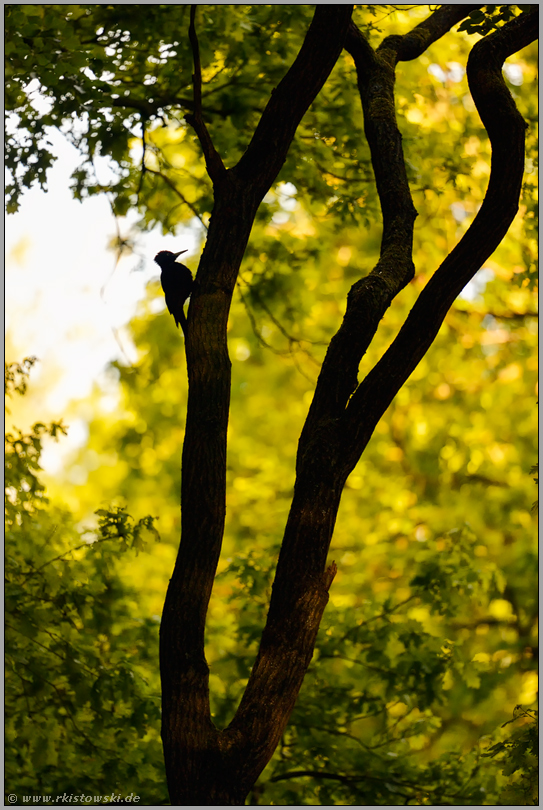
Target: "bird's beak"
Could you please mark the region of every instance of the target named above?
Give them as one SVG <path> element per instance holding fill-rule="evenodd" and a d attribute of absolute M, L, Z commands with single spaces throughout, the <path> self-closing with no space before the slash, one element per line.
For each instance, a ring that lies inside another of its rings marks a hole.
<path fill-rule="evenodd" d="M 183 250 L 174 254 L 175 259 L 176 258 L 180 255 L 186 252 L 188 252 L 187 250 Z"/>

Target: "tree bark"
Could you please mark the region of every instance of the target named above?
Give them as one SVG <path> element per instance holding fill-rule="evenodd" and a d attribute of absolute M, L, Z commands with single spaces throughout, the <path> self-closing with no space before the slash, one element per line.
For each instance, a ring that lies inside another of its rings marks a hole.
<path fill-rule="evenodd" d="M 500 74 L 503 59 L 537 37 L 537 12 L 526 13 L 475 45 L 467 65 L 470 87 L 493 146 L 492 170 L 485 201 L 469 230 L 427 285 L 394 343 L 362 383 L 358 384 L 358 366 L 388 305 L 413 276 L 412 241 L 415 212 L 408 186 L 394 104 L 394 67 L 399 60 L 414 58 L 476 6 L 443 6 L 405 37 L 389 37 L 374 52 L 350 21 L 352 6 L 319 6 L 297 59 L 272 95 L 245 154 L 234 168 L 226 170 L 207 139 L 195 96 L 196 127 L 201 131 L 215 191 L 215 205 L 191 300 L 186 344 L 189 396 L 183 459 L 181 544 L 164 606 L 160 643 L 163 702 L 163 738 L 168 785 L 172 804 L 240 805 L 272 755 L 289 718 L 310 661 L 336 567 L 325 565 L 343 487 L 388 405 L 428 349 L 454 299 L 503 238 L 517 210 L 523 170 L 524 123 Z M 277 567 L 266 626 L 246 691 L 230 726 L 222 732 L 211 723 L 207 667 L 204 652 L 205 618 L 220 551 L 225 520 L 226 442 L 230 388 L 230 365 L 225 334 L 233 288 L 258 206 L 279 172 L 298 124 L 334 66 L 345 42 L 355 60 L 365 124 L 383 215 L 383 238 L 379 263 L 368 277 L 356 283 L 350 291 L 345 317 L 327 352 L 298 448 L 295 491 Z"/>
<path fill-rule="evenodd" d="M 224 527 L 226 483 L 226 441 L 230 393 L 230 365 L 226 336 L 227 319 L 234 287 L 257 208 L 282 167 L 291 141 L 304 114 L 322 87 L 341 52 L 352 11 L 351 5 L 319 5 L 297 58 L 272 95 L 249 146 L 236 167 L 225 170 L 207 135 L 195 93 L 195 123 L 214 185 L 215 204 L 189 307 L 186 348 L 189 389 L 186 429 L 182 463 L 182 533 L 178 555 L 166 597 L 160 632 L 160 649 L 163 715 L 162 734 L 168 783 L 172 804 L 243 804 L 246 794 L 274 751 L 268 747 L 252 750 L 250 758 L 243 760 L 237 735 L 221 733 L 211 722 L 208 685 L 208 667 L 204 653 L 205 620 L 221 546 Z M 195 60 L 195 85 L 197 89 L 198 58 L 192 31 Z"/>

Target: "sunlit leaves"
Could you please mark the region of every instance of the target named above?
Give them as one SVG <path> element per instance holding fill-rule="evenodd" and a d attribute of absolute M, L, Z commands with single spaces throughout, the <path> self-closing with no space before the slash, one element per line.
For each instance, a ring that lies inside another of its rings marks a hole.
<path fill-rule="evenodd" d="M 520 705 L 515 707 L 514 715 L 512 719 L 503 724 L 502 729 L 514 723 L 518 726 L 508 737 L 492 746 L 482 755 L 486 757 L 498 757 L 502 768 L 502 773 L 508 777 L 514 775 L 500 795 L 500 804 L 538 805 L 538 712 L 530 709 L 526 710 Z"/>
<path fill-rule="evenodd" d="M 113 507 L 109 509 L 98 509 L 95 513 L 98 517 L 98 535 L 103 540 L 119 540 L 121 549 L 125 551 L 132 548 L 138 551 L 145 548 L 145 542 L 142 536 L 144 529 L 157 540 L 161 539 L 154 525 L 155 517 L 147 516 L 135 522 L 131 515 L 122 507 Z"/>
<path fill-rule="evenodd" d="M 83 784 L 87 792 L 109 794 L 113 784 L 134 785 L 145 774 L 147 801 L 160 805 L 166 798 L 158 728 L 159 706 L 156 673 L 147 663 L 157 656 L 157 622 L 138 612 L 135 594 L 121 582 L 116 569 L 118 537 L 124 545 L 139 548 L 143 527 L 154 533 L 151 517 L 135 522 L 122 509 L 102 510 L 98 539 L 90 531 L 80 535 L 67 511 L 51 506 L 44 497 L 44 488 L 37 476 L 44 434 L 57 435 L 60 426 L 36 425 L 28 436 L 21 433 L 7 438 L 5 603 L 6 613 L 5 652 L 5 696 L 6 774 L 13 792 L 51 794 L 80 794 Z M 17 386 L 18 367 L 25 371 L 25 363 L 9 367 L 6 382 Z M 145 795 L 140 781 L 137 793 Z M 152 692 L 147 681 L 154 683 Z"/>
<path fill-rule="evenodd" d="M 514 63 L 527 82 L 510 84 L 530 127 L 522 209 L 509 237 L 456 302 L 431 350 L 393 402 L 346 487 L 330 553 L 339 565 L 312 666 L 287 732 L 258 789 L 271 804 L 493 803 L 502 780 L 494 763 L 477 764 L 480 739 L 493 733 L 517 699 L 518 684 L 533 674 L 537 619 L 532 503 L 537 370 L 535 300 L 536 212 L 535 106 L 528 88 L 535 71 L 533 48 Z M 34 513 L 44 491 L 36 475 L 44 425 L 27 436 L 10 436 L 8 463 L 14 489 L 8 491 L 13 547 L 10 591 L 24 641 L 13 653 L 26 678 L 12 725 L 21 724 L 23 696 L 45 701 L 33 735 L 8 730 L 14 750 L 39 773 L 54 765 L 61 744 L 44 756 L 41 741 L 54 738 L 57 716 L 98 733 L 105 746 L 130 747 L 132 730 L 151 740 L 149 756 L 134 742 L 129 763 L 110 760 L 110 774 L 147 768 L 156 779 L 157 719 L 156 699 L 135 689 L 135 672 L 156 678 L 156 622 L 179 537 L 180 464 L 186 396 L 183 343 L 166 314 L 157 314 L 157 284 L 149 287 L 150 304 L 131 325 L 140 358 L 132 369 L 116 365 L 122 398 L 114 414 L 96 414 L 79 462 L 89 473 L 87 487 L 69 491 L 84 519 L 113 494 L 142 513 L 159 514 L 164 545 L 143 548 L 144 529 L 155 530 L 151 517 L 135 522 L 123 506 L 98 509 L 100 543 L 72 552 L 75 533 L 66 515 L 55 524 Z M 228 328 L 233 364 L 226 535 L 207 628 L 214 720 L 226 727 L 246 683 L 264 620 L 275 558 L 292 496 L 297 441 L 327 342 L 340 325 L 350 285 L 370 271 L 377 260 L 381 225 L 351 59 L 342 55 L 322 93 L 305 116 L 276 185 L 262 202 L 247 248 Z M 198 220 L 203 234 L 214 204 L 199 145 L 183 117 L 193 104 L 186 6 L 139 6 L 138 16 L 124 6 L 9 6 L 8 11 L 8 108 L 20 116 L 9 165 L 19 191 L 43 177 L 48 158 L 45 126 L 68 126 L 85 162 L 73 177 L 76 197 L 110 190 L 117 215 L 139 206 L 142 227 L 174 232 L 178 224 Z M 421 288 L 475 217 L 489 181 L 490 149 L 463 75 L 471 39 L 451 34 L 397 72 L 397 113 L 416 207 L 415 278 L 390 308 L 360 368 L 360 380 L 394 337 Z M 244 151 L 265 104 L 296 54 L 312 13 L 307 6 L 199 6 L 197 20 L 203 67 L 204 116 L 219 152 L 230 167 Z M 375 19 L 399 33 L 427 14 L 424 8 L 358 6 L 357 23 L 375 36 Z M 62 749 L 98 780 L 109 774 L 104 757 L 94 751 L 94 761 L 66 737 Z M 516 8 L 499 5 L 470 20 L 472 26 L 501 24 Z M 58 635 L 42 660 L 32 650 L 45 625 Z M 143 552 L 120 569 L 107 548 L 119 546 Z M 33 72 L 50 109 L 40 112 L 27 83 Z M 53 672 L 63 700 L 42 675 L 57 653 L 63 663 Z M 95 163 L 105 156 L 112 174 L 107 184 L 98 182 Z M 61 476 L 51 486 L 63 496 L 69 487 Z M 40 547 L 58 543 L 54 559 Z M 141 174 L 143 122 L 146 172 Z M 34 562 L 36 538 L 43 554 Z M 82 675 L 81 660 L 93 675 Z"/>
<path fill-rule="evenodd" d="M 37 357 L 27 357 L 20 363 L 5 363 L 5 395 L 10 397 L 13 391 L 22 395 L 26 392 L 28 376 L 32 367 L 37 361 Z"/>
<path fill-rule="evenodd" d="M 478 34 L 485 35 L 499 27 L 513 18 L 519 9 L 523 11 L 531 9 L 530 5 L 487 5 L 473 10 L 467 19 L 460 24 L 459 31 L 465 31 L 470 34 Z"/>

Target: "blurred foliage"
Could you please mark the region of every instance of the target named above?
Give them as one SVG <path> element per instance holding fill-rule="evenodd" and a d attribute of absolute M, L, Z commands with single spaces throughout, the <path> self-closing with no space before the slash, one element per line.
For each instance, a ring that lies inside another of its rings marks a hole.
<path fill-rule="evenodd" d="M 517 706 L 512 719 L 504 723 L 502 728 L 521 720 L 525 722 L 506 739 L 492 746 L 484 756 L 489 757 L 500 756 L 500 761 L 503 766 L 502 773 L 507 776 L 517 775 L 509 781 L 499 796 L 501 805 L 538 805 L 538 786 L 539 780 L 538 757 L 539 744 L 538 731 L 538 711 L 525 709 L 521 706 Z"/>
<path fill-rule="evenodd" d="M 533 804 L 530 708 L 537 695 L 537 566 L 531 470 L 535 460 L 537 380 L 537 50 L 532 46 L 507 60 L 504 76 L 528 125 L 526 171 L 520 211 L 507 237 L 451 309 L 434 344 L 383 417 L 363 457 L 347 482 L 331 548 L 338 567 L 310 669 L 284 738 L 249 800 L 268 805 L 454 805 Z M 34 568 L 61 587 L 75 626 L 45 603 L 47 627 L 70 648 L 54 667 L 26 640 L 23 658 L 71 697 L 65 713 L 55 688 L 48 686 L 29 726 L 23 685 L 11 695 L 8 746 L 20 785 L 100 784 L 105 771 L 120 784 L 154 784 L 150 802 L 164 803 L 158 732 L 157 625 L 179 538 L 180 463 L 187 395 L 183 344 L 155 282 L 129 328 L 140 358 L 134 366 L 111 365 L 117 401 L 97 387 L 91 401 L 73 405 L 67 416 L 89 421 L 90 441 L 47 483 L 51 497 L 69 510 L 42 504 L 37 487 L 20 529 L 14 516 L 13 557 L 36 591 L 24 590 L 32 606 L 48 591 Z M 228 323 L 232 378 L 226 534 L 208 618 L 207 643 L 214 721 L 227 726 L 248 678 L 264 622 L 275 562 L 292 494 L 297 442 L 326 346 L 341 321 L 348 289 L 375 265 L 380 247 L 379 211 L 351 58 L 343 53 L 325 87 L 304 118 L 277 182 L 259 208 Z M 141 228 L 161 227 L 165 233 L 192 222 L 203 234 L 213 202 L 199 147 L 183 116 L 190 107 L 192 60 L 187 44 L 188 6 L 138 6 L 138 16 L 125 6 L 7 6 L 7 105 L 18 117 L 11 143 L 11 208 L 25 186 L 45 178 L 47 126 L 61 126 L 79 147 L 83 162 L 74 179 L 76 197 L 108 190 L 119 215 L 137 206 Z M 364 375 L 390 344 L 427 280 L 469 226 L 484 197 L 490 168 L 490 148 L 467 87 L 465 64 L 475 35 L 466 32 L 445 35 L 417 60 L 397 66 L 397 112 L 418 219 L 414 242 L 415 278 L 391 306 L 359 371 Z M 229 167 L 242 153 L 267 99 L 295 56 L 312 14 L 310 6 L 198 6 L 197 23 L 204 74 L 204 113 L 217 148 Z M 404 33 L 427 15 L 429 7 L 357 6 L 354 19 L 374 44 L 386 33 Z M 141 514 L 158 515 L 162 541 L 118 558 L 119 542 L 138 547 L 141 527 L 127 515 L 134 503 Z M 89 675 L 80 676 L 100 705 L 76 700 L 75 682 L 65 662 L 75 657 L 95 674 L 105 670 L 97 698 Z M 56 762 L 34 766 L 31 758 L 42 721 L 58 738 Z M 16 447 L 11 461 L 22 476 L 31 445 L 36 465 L 46 428 Z M 80 542 L 75 520 L 102 528 L 102 542 L 68 554 Z M 486 7 L 485 21 L 498 24 L 522 7 Z M 67 732 L 69 711 L 100 753 Z M 518 705 L 519 736 L 511 742 L 503 725 Z M 146 174 L 141 178 L 141 115 L 146 122 Z M 138 106 L 130 110 L 115 105 L 130 96 Z M 96 181 L 107 163 L 109 181 Z"/>
<path fill-rule="evenodd" d="M 65 432 L 60 424 L 35 424 L 30 434 L 6 435 L 5 562 L 5 773 L 8 792 L 16 794 L 21 805 L 25 794 L 50 796 L 54 804 L 56 795 L 139 794 L 146 804 L 164 804 L 167 800 L 159 733 L 160 692 L 155 663 L 158 653 L 158 622 L 138 611 L 136 591 L 123 585 L 115 569 L 127 564 L 118 557 L 131 532 L 117 532 L 123 543 L 108 542 L 115 536 L 110 527 L 119 524 L 119 510 L 100 510 L 100 528 L 97 533 L 78 530 L 69 511 L 50 504 L 38 475 L 43 438 Z M 30 361 L 5 367 L 7 394 L 24 393 Z M 144 518 L 135 528 L 146 523 L 152 530 L 152 518 Z M 130 527 L 131 519 L 121 512 L 122 522 Z"/>
<path fill-rule="evenodd" d="M 27 389 L 27 380 L 30 370 L 37 361 L 37 357 L 29 357 L 24 359 L 22 363 L 5 363 L 5 395 L 9 396 L 14 392 L 21 394 L 25 393 Z"/>

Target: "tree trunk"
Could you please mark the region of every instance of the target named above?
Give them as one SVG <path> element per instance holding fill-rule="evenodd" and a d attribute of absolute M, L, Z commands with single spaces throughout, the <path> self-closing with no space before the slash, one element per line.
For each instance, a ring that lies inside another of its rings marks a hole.
<path fill-rule="evenodd" d="M 163 744 L 172 805 L 241 805 L 271 757 L 288 721 L 313 653 L 318 630 L 336 568 L 326 562 L 344 483 L 363 452 L 379 419 L 432 343 L 452 302 L 504 237 L 518 207 L 524 157 L 524 123 L 500 74 L 504 58 L 533 40 L 537 34 L 537 12 L 526 13 L 476 44 L 467 65 L 471 91 L 493 146 L 492 170 L 485 202 L 468 231 L 426 287 L 392 346 L 360 385 L 357 378 L 359 364 L 388 305 L 414 274 L 411 253 L 415 212 L 409 191 L 394 106 L 394 71 L 398 60 L 413 59 L 477 6 L 443 6 L 405 37 L 390 37 L 374 52 L 350 20 L 352 6 L 318 6 L 298 58 L 271 97 L 247 150 L 236 167 L 226 170 L 207 138 L 200 109 L 194 117 L 215 189 L 215 205 L 191 300 L 186 348 L 189 383 L 189 397 L 183 458 L 181 542 L 164 609 L 161 628 L 161 667 L 163 698 Z M 225 731 L 217 729 L 210 718 L 208 668 L 204 653 L 205 618 L 220 552 L 225 519 L 226 439 L 230 391 L 230 369 L 226 330 L 230 301 L 257 207 L 276 177 L 301 118 L 329 75 L 345 44 L 355 60 L 365 122 L 383 214 L 384 231 L 379 263 L 369 276 L 353 285 L 342 325 L 330 344 L 299 444 L 294 495 L 278 563 L 266 626 L 250 679 L 234 719 Z"/>
<path fill-rule="evenodd" d="M 182 531 L 179 552 L 167 593 L 161 625 L 160 644 L 163 711 L 162 734 L 168 783 L 172 804 L 243 804 L 245 797 L 276 747 L 252 746 L 249 735 L 244 743 L 236 732 L 221 732 L 212 724 L 209 705 L 208 668 L 204 653 L 205 618 L 221 548 L 225 514 L 226 472 L 226 441 L 230 393 L 230 365 L 226 336 L 229 308 L 238 273 L 257 209 L 281 168 L 300 120 L 322 87 L 342 50 L 352 10 L 351 6 L 318 6 L 297 59 L 272 95 L 249 146 L 236 167 L 226 170 L 207 138 L 200 110 L 195 109 L 194 125 L 198 130 L 215 192 L 215 204 L 189 307 L 186 351 L 189 382 L 189 396 L 182 464 Z M 192 34 L 196 76 L 198 69 L 197 42 Z M 296 695 L 289 702 L 291 711 Z"/>

